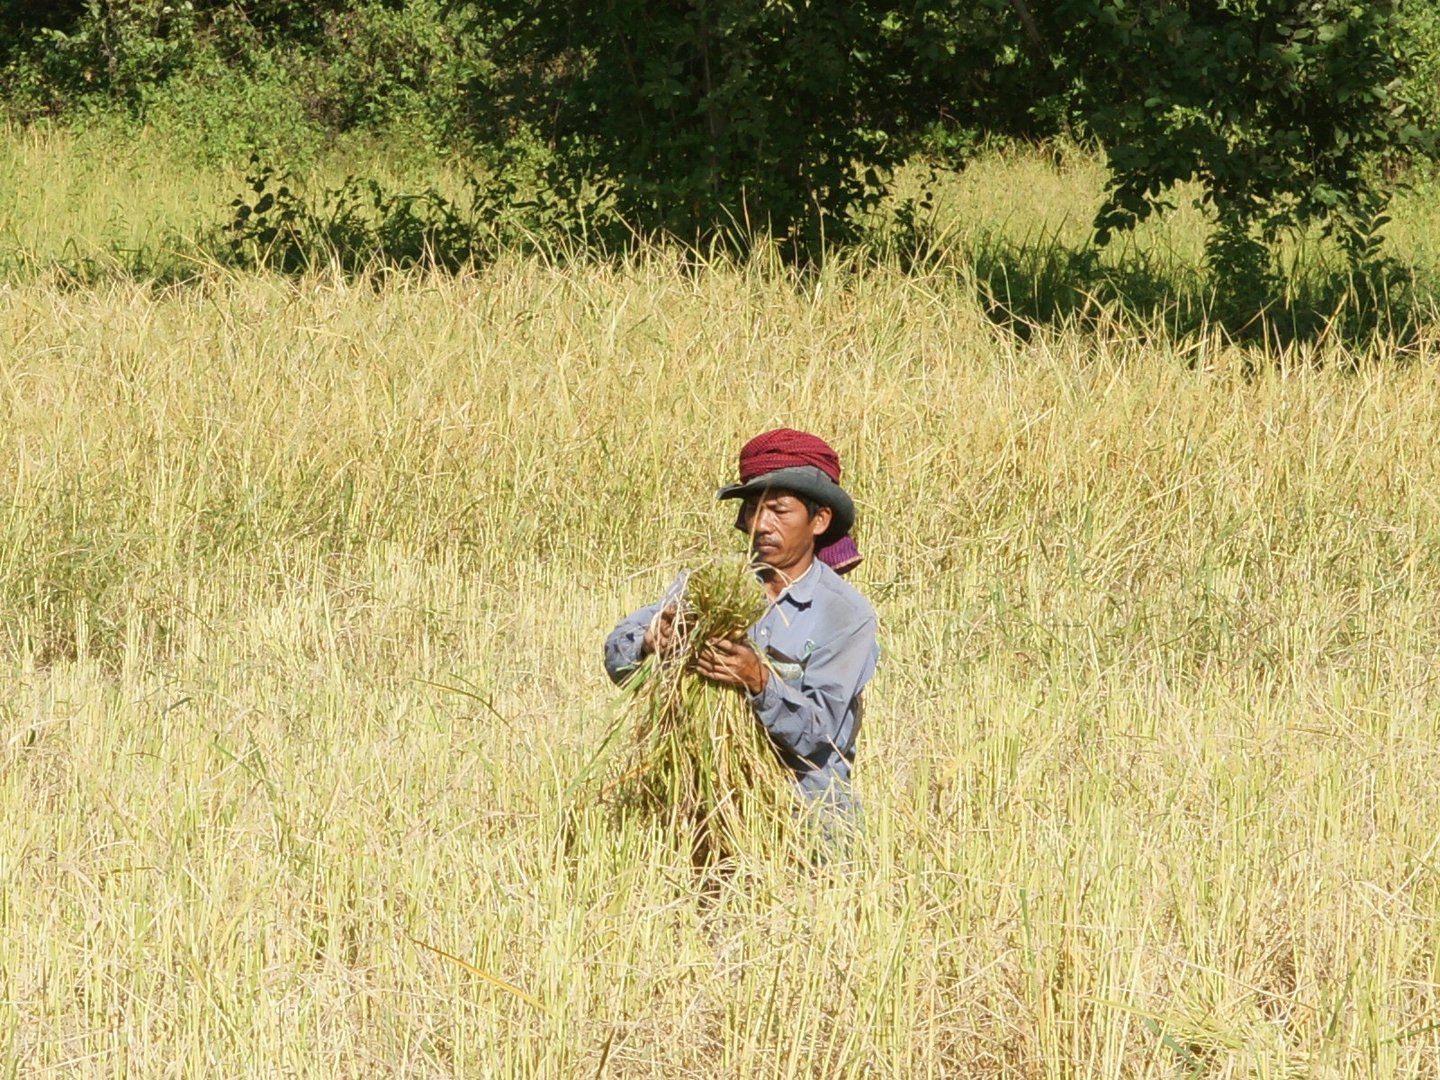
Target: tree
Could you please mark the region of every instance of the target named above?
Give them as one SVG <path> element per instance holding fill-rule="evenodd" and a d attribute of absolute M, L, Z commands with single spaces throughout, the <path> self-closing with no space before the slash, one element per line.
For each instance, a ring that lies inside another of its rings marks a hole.
<path fill-rule="evenodd" d="M 1055 70 L 1076 116 L 1105 149 L 1110 170 L 1108 198 L 1096 218 L 1097 238 L 1103 243 L 1114 230 L 1128 228 L 1168 205 L 1168 194 L 1178 181 L 1197 179 L 1219 225 L 1217 244 L 1270 243 L 1282 229 L 1321 221 L 1357 260 L 1374 253 L 1384 202 L 1382 167 L 1386 159 L 1419 142 L 1421 133 L 1408 117 L 1401 90 L 1394 3 L 1339 0 L 1219 0 L 1186 3 L 1137 0 L 1072 0 L 1052 6 L 1050 22 L 1041 31 L 1052 42 Z"/>
<path fill-rule="evenodd" d="M 808 248 L 849 235 L 856 213 L 871 207 L 884 189 L 882 172 L 899 160 L 905 149 L 883 122 L 886 103 L 896 91 L 882 51 L 889 5 L 861 0 L 777 3 L 772 0 L 611 0 L 599 3 L 568 0 L 547 4 L 496 4 L 500 18 L 514 20 L 496 65 L 510 75 L 507 92 L 555 154 L 550 181 L 588 216 L 603 201 L 630 228 L 644 234 L 664 233 L 701 246 L 723 236 L 740 242 L 762 231 Z"/>
<path fill-rule="evenodd" d="M 641 233 L 665 233 L 693 243 L 769 232 L 802 251 L 853 235 L 857 217 L 885 195 L 889 170 L 938 127 L 1044 136 L 1062 125 L 1102 144 L 1112 172 L 1108 195 L 1095 220 L 1099 243 L 1164 208 L 1175 183 L 1195 178 L 1230 244 L 1262 244 L 1288 226 L 1322 221 L 1357 259 L 1373 252 L 1384 203 L 1382 160 L 1420 141 L 1397 92 L 1402 65 L 1393 3 L 1343 0 L 1063 0 L 1042 6 L 1022 0 L 614 0 L 533 5 L 501 0 L 492 9 L 511 25 L 498 66 L 510 73 L 509 98 L 554 152 L 553 181 L 573 204 L 592 214 L 602 205 Z"/>

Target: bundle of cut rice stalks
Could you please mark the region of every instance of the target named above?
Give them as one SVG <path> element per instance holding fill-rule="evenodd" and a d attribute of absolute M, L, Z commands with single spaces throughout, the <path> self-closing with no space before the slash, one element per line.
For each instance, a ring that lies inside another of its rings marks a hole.
<path fill-rule="evenodd" d="M 774 853 L 793 841 L 794 799 L 792 778 L 740 691 L 713 683 L 697 674 L 694 664 L 709 642 L 718 638 L 738 641 L 765 611 L 766 599 L 756 580 L 754 565 L 734 558 L 706 563 L 686 576 L 676 604 L 676 648 L 667 655 L 652 654 L 624 687 L 623 707 L 607 745 L 629 744 L 602 793 L 620 813 L 659 821 L 673 836 L 689 838 L 696 865 L 728 861 L 739 855 Z"/>

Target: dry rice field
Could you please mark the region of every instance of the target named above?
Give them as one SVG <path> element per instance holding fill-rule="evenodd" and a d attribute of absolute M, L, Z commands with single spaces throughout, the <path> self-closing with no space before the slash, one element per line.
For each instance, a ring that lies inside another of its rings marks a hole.
<path fill-rule="evenodd" d="M 1432 343 L 1358 359 L 1324 346 L 1256 360 L 1216 335 L 1174 341 L 1132 325 L 1043 327 L 1026 342 L 992 325 L 965 275 L 832 270 L 802 282 L 760 264 L 682 270 L 660 253 L 612 266 L 557 266 L 516 256 L 473 275 L 363 282 L 208 273 L 183 288 L 14 276 L 0 287 L 0 1070 L 14 1077 L 1440 1077 L 1440 371 Z M 812 870 L 758 856 L 729 876 L 699 883 L 667 838 L 588 817 L 575 844 L 562 843 L 569 789 L 616 710 L 599 645 L 618 616 L 654 596 L 688 555 L 737 546 L 713 494 L 746 436 L 779 424 L 812 428 L 836 443 L 861 509 L 858 583 L 881 613 L 882 668 L 869 694 L 858 769 L 867 829 L 853 860 Z M 62 233 L 65 197 L 111 175 L 114 207 L 140 197 L 103 161 L 83 178 L 62 175 L 0 226 L 40 250 Z M 1076 176 L 1020 159 L 966 174 L 960 200 L 1049 199 Z M 12 141 L 8 168 L 70 150 Z M 73 206 L 75 229 L 99 238 L 107 216 Z M 1423 245 L 1425 225 L 1412 211 L 1404 242 Z"/>

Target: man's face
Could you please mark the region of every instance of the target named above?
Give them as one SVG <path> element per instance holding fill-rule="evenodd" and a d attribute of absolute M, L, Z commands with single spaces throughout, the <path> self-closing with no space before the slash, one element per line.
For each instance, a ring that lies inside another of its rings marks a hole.
<path fill-rule="evenodd" d="M 821 507 L 813 517 L 803 499 L 792 492 L 781 489 L 773 489 L 761 495 L 747 496 L 742 503 L 737 523 L 738 527 L 750 534 L 752 554 L 757 562 L 784 571 L 804 571 L 813 555 L 816 541 L 829 527 L 832 515 L 829 507 Z"/>

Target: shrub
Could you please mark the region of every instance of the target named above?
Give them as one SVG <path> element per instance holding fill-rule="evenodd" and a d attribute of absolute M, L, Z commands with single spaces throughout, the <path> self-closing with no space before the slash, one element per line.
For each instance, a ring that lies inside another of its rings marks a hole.
<path fill-rule="evenodd" d="M 506 183 L 470 179 L 468 203 L 457 203 L 431 188 L 411 193 L 387 191 L 377 180 L 352 178 L 314 198 L 307 197 L 292 176 L 252 157 L 248 191 L 232 200 L 230 220 L 202 241 L 202 245 L 228 265 L 244 269 L 264 268 L 297 274 L 331 264 L 352 274 L 377 269 L 413 268 L 457 270 L 489 263 L 504 243 L 518 239 L 505 213 L 514 202 L 514 192 Z"/>

